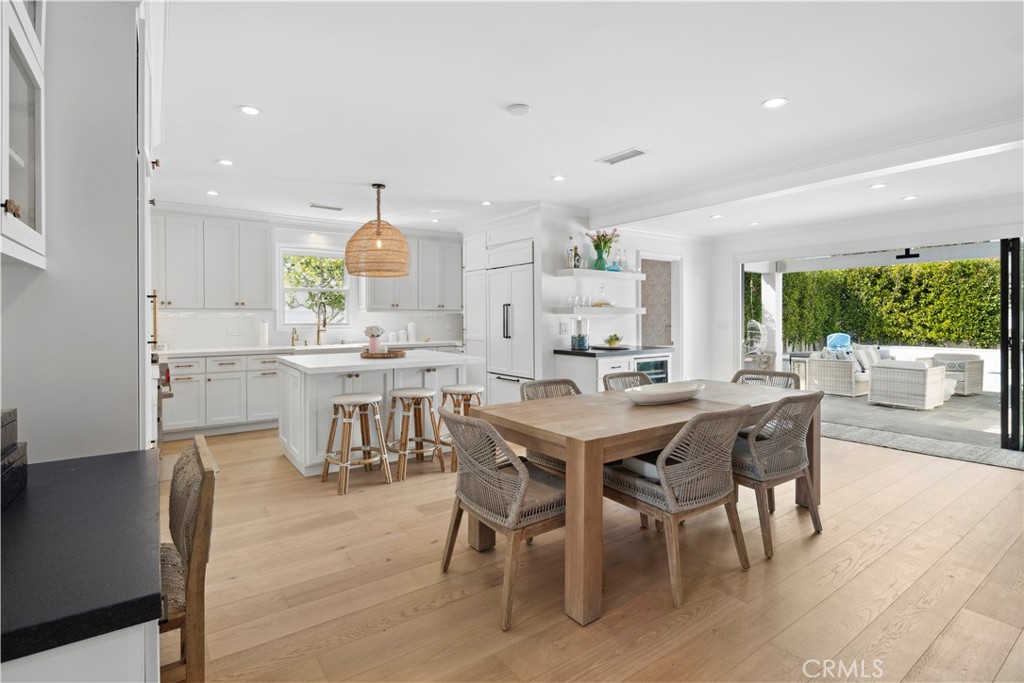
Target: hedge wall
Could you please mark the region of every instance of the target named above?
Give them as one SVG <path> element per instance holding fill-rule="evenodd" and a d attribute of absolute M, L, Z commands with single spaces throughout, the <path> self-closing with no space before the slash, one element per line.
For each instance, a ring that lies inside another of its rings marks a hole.
<path fill-rule="evenodd" d="M 913 346 L 922 345 L 997 348 L 999 344 L 999 263 L 996 258 L 783 274 L 783 336 L 787 344 L 822 344 L 828 333 L 841 331 L 850 334 L 854 340 L 864 343 Z"/>

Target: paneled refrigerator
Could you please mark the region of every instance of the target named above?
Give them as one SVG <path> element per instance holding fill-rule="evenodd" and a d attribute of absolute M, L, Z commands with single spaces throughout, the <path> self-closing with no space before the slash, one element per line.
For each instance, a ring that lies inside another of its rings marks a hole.
<path fill-rule="evenodd" d="M 534 379 L 534 296 L 533 263 L 503 267 L 486 270 L 487 310 L 487 389 L 486 402 L 491 404 L 520 401 L 519 388 L 521 382 Z"/>

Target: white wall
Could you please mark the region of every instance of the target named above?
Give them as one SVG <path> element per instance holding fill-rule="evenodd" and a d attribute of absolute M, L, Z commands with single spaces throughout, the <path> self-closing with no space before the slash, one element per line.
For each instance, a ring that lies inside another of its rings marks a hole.
<path fill-rule="evenodd" d="M 2 390 L 4 406 L 19 409 L 19 439 L 28 441 L 31 463 L 140 448 L 140 300 L 137 217 L 136 62 L 135 4 L 134 3 L 47 3 L 45 79 L 47 271 L 4 263 L 2 269 Z"/>

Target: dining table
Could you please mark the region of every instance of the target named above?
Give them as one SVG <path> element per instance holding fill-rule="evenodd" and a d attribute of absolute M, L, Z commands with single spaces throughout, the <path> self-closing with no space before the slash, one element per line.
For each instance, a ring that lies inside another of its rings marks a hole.
<path fill-rule="evenodd" d="M 690 381 L 705 385 L 702 391 L 691 400 L 657 405 L 636 405 L 622 390 L 472 407 L 470 415 L 490 423 L 505 440 L 565 462 L 566 504 L 564 612 L 583 626 L 601 617 L 603 566 L 603 468 L 606 463 L 664 448 L 688 421 L 703 413 L 726 410 L 743 405 L 751 406 L 749 425 L 755 424 L 775 403 L 784 397 L 814 392 L 703 379 Z M 806 437 L 810 474 L 816 501 L 820 496 L 820 406 L 816 410 Z M 471 517 L 468 530 L 470 546 L 481 552 L 494 546 L 495 532 Z M 801 480 L 797 484 L 795 503 L 807 507 L 810 493 Z"/>

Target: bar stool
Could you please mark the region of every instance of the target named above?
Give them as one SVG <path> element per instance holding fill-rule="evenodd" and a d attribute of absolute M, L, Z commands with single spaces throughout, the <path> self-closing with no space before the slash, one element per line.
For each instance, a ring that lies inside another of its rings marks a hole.
<path fill-rule="evenodd" d="M 484 390 L 483 385 L 469 384 L 460 384 L 458 385 L 450 385 L 441 387 L 442 399 L 440 409 L 446 408 L 450 399 L 452 412 L 468 417 L 468 413 L 475 397 L 477 406 L 482 404 L 481 396 Z M 447 439 L 442 436 L 439 444 L 450 448 L 450 468 L 452 472 L 456 472 L 458 468 L 458 457 L 454 444 L 450 439 L 450 433 Z"/>
<path fill-rule="evenodd" d="M 438 460 L 441 472 L 446 470 L 438 436 L 438 430 L 433 406 L 434 390 L 420 387 L 396 389 L 390 392 L 391 400 L 386 433 L 390 438 L 398 402 L 401 402 L 402 415 L 399 440 L 388 442 L 388 448 L 398 452 L 398 481 L 406 479 L 407 462 L 409 454 L 414 454 L 419 461 L 423 461 L 425 453 L 429 453 Z M 432 438 L 427 438 L 424 433 L 424 413 L 429 416 Z M 414 449 L 407 447 L 411 439 L 415 445 Z M 410 437 L 410 429 L 414 431 Z"/>
<path fill-rule="evenodd" d="M 333 411 L 321 479 L 322 483 L 328 479 L 330 465 L 334 464 L 339 465 L 338 495 L 344 495 L 348 491 L 349 469 L 356 466 L 364 466 L 368 469 L 374 462 L 379 462 L 389 485 L 393 481 L 388 460 L 385 434 L 382 428 L 378 405 L 382 398 L 381 394 L 367 393 L 337 395 L 332 398 Z M 356 416 L 358 414 L 360 423 L 361 445 L 351 446 L 351 438 Z M 380 446 L 371 446 L 369 409 L 372 408 L 376 434 Z M 343 418 L 340 451 L 333 450 L 339 415 Z M 355 461 L 350 460 L 352 450 L 360 452 L 363 457 Z"/>

